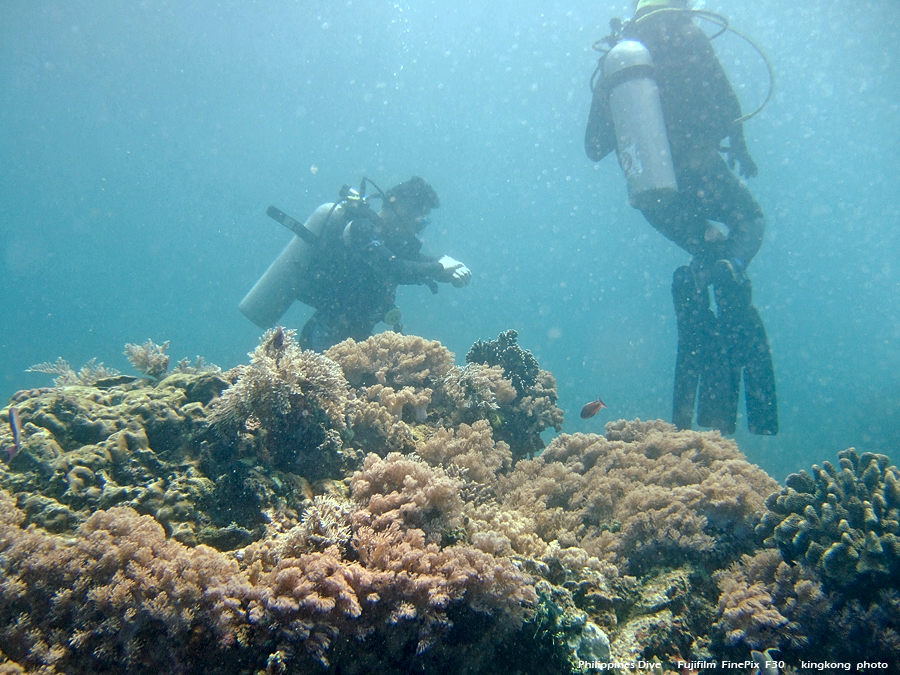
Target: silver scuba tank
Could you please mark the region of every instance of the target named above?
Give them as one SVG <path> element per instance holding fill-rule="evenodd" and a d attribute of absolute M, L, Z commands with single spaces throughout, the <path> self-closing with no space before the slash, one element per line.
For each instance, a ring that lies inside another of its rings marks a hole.
<path fill-rule="evenodd" d="M 678 189 L 657 84 L 653 78 L 651 54 L 640 42 L 630 40 L 620 42 L 611 49 L 605 58 L 603 73 L 606 85 L 610 92 L 609 103 L 617 140 L 617 157 L 626 177 L 629 200 L 632 206 L 639 209 L 670 199 Z"/>
<path fill-rule="evenodd" d="M 279 255 L 240 303 L 239 308 L 243 314 L 261 328 L 268 328 L 275 324 L 297 299 L 309 305 L 309 268 L 315 254 L 315 247 L 298 234 L 292 238 Z M 336 210 L 329 202 L 318 207 L 303 226 L 315 237 L 320 236 L 329 217 L 336 218 L 343 217 L 339 206 Z"/>

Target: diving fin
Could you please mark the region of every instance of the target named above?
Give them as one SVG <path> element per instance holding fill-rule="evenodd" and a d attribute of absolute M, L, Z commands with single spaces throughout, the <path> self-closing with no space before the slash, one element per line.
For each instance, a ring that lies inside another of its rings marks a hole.
<path fill-rule="evenodd" d="M 765 329 L 761 319 L 755 308 L 751 306 L 752 316 L 746 327 L 745 337 L 747 341 L 746 358 L 743 377 L 749 432 L 758 435 L 777 435 L 778 428 L 777 398 L 773 363 Z"/>
<path fill-rule="evenodd" d="M 708 287 L 698 288 L 691 270 L 687 265 L 677 269 L 673 275 L 672 292 L 676 315 L 678 334 L 678 343 L 673 394 L 673 422 L 679 430 L 691 429 L 699 383 L 703 372 L 711 361 L 708 347 L 715 331 L 716 318 L 710 308 L 710 299 Z"/>
<path fill-rule="evenodd" d="M 707 361 L 700 381 L 697 420 L 699 426 L 717 429 L 726 435 L 735 433 L 741 377 L 741 368 L 735 364 L 728 336 L 717 330 L 710 341 L 710 348 L 707 353 Z"/>
<path fill-rule="evenodd" d="M 752 288 L 749 280 L 744 277 L 736 278 L 731 272 L 731 268 L 723 266 L 714 284 L 718 315 L 716 355 L 709 361 L 710 368 L 700 382 L 700 402 L 698 408 L 698 425 L 720 429 L 726 435 L 735 431 L 742 370 L 749 429 L 752 434 L 773 435 L 778 432 L 777 405 L 773 365 L 765 329 L 758 311 L 752 304 Z"/>

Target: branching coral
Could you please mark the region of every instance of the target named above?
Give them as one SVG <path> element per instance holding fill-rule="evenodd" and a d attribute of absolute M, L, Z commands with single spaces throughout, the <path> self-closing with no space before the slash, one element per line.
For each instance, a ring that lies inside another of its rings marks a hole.
<path fill-rule="evenodd" d="M 824 462 L 822 469 L 814 464 L 811 475 L 804 471 L 787 477 L 786 487 L 766 500 L 767 512 L 756 530 L 768 546 L 777 546 L 788 559 L 800 561 L 819 572 L 831 586 L 845 586 L 859 583 L 864 578 L 868 584 L 890 584 L 900 570 L 900 472 L 886 456 L 866 453 L 861 456 L 852 448 L 839 453 L 840 471 L 829 462 Z"/>
<path fill-rule="evenodd" d="M 416 336 L 410 336 L 388 331 L 373 336 L 361 342 L 349 339 L 327 350 L 325 355 L 339 364 L 352 387 L 362 387 L 378 384 L 398 389 L 409 386 L 419 389 L 437 387 L 453 364 L 453 354 L 439 343 Z"/>
<path fill-rule="evenodd" d="M 540 368 L 537 361 L 530 351 L 523 350 L 517 345 L 518 333 L 514 330 L 508 330 L 498 336 L 497 340 L 484 342 L 480 340 L 473 345 L 466 356 L 466 363 L 477 363 L 502 367 L 505 374 L 510 380 L 520 396 L 525 396 L 535 386 Z"/>
<path fill-rule="evenodd" d="M 276 467 L 302 474 L 312 479 L 335 474 L 340 470 L 343 459 L 339 454 L 341 443 L 340 432 L 346 428 L 346 416 L 350 410 L 349 389 L 338 364 L 310 350 L 301 350 L 294 337 L 295 331 L 284 331 L 280 328 L 268 330 L 251 356 L 251 365 L 236 367 L 230 374 L 235 383 L 213 403 L 209 421 L 222 438 L 232 442 L 239 441 L 242 434 L 254 437 L 258 446 L 257 453 L 268 453 Z"/>
<path fill-rule="evenodd" d="M 534 454 L 544 448 L 545 444 L 540 436 L 541 432 L 551 427 L 558 431 L 562 428 L 563 414 L 556 404 L 558 398 L 555 380 L 549 372 L 540 369 L 536 360 L 530 352 L 522 350 L 517 343 L 518 334 L 514 329 L 500 334 L 497 341 L 477 342 L 466 356 L 468 364 L 480 364 L 502 368 L 503 378 L 509 380 L 517 395 L 506 403 L 500 403 L 498 410 L 489 412 L 486 416 L 491 422 L 498 439 L 507 443 L 516 459 Z M 461 386 L 472 386 L 461 380 L 454 384 L 453 389 L 458 392 Z M 508 398 L 509 392 L 498 387 L 497 392 L 503 392 L 503 398 Z M 476 377 L 484 378 L 488 373 L 476 371 Z"/>
<path fill-rule="evenodd" d="M 716 433 L 677 432 L 671 425 L 631 423 L 628 435 L 635 440 L 628 443 L 592 435 L 561 435 L 535 460 L 520 461 L 511 473 L 499 477 L 496 488 L 501 511 L 513 514 L 512 522 L 526 520 L 529 524 L 506 529 L 509 525 L 495 515 L 482 524 L 470 510 L 471 528 L 506 536 L 518 552 L 541 558 L 550 542 L 557 541 L 562 548 L 578 546 L 591 556 L 616 564 L 622 572 L 634 573 L 664 557 L 670 564 L 687 558 L 708 565 L 735 557 L 748 548 L 747 536 L 758 520 L 764 496 L 778 485 L 758 468 L 748 465 L 733 444 Z M 538 537 L 522 536 L 530 531 Z"/>
<path fill-rule="evenodd" d="M 56 387 L 76 386 L 80 385 L 89 386 L 105 379 L 111 378 L 121 375 L 117 369 L 105 367 L 103 363 L 96 364 L 96 359 L 92 359 L 76 372 L 61 356 L 55 363 L 46 362 L 29 367 L 25 372 L 38 372 L 58 376 L 53 379 Z"/>
<path fill-rule="evenodd" d="M 162 379 L 168 371 L 170 357 L 166 352 L 170 344 L 168 340 L 160 346 L 156 344 L 149 338 L 143 345 L 131 343 L 126 344 L 124 353 L 135 369 L 158 381 Z"/>

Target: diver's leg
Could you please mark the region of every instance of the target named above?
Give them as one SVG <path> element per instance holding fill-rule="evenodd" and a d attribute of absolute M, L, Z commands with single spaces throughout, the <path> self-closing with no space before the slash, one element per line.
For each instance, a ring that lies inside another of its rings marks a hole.
<path fill-rule="evenodd" d="M 727 230 L 727 235 L 721 245 L 714 252 L 718 259 L 730 259 L 737 273 L 742 273 L 758 252 L 762 244 L 765 230 L 765 220 L 761 208 L 744 183 L 730 170 L 722 157 L 717 153 L 704 158 L 697 175 L 692 175 L 692 181 L 697 184 L 697 212 L 705 218 L 723 224 Z"/>
<path fill-rule="evenodd" d="M 678 346 L 673 393 L 673 422 L 678 429 L 691 429 L 698 386 L 703 370 L 708 362 L 708 356 L 716 318 L 710 308 L 709 290 L 706 284 L 698 284 L 690 267 L 684 266 L 677 269 L 673 275 L 672 292 L 678 331 Z"/>
<path fill-rule="evenodd" d="M 724 224 L 729 232 L 721 247 L 713 250 L 713 276 L 722 346 L 719 362 L 722 367 L 717 386 L 709 388 L 710 397 L 705 397 L 702 381 L 698 420 L 702 417 L 722 429 L 732 425 L 731 420 L 736 417 L 738 393 L 742 369 L 750 432 L 758 434 L 776 434 L 778 428 L 776 394 L 771 354 L 764 325 L 758 311 L 752 304 L 752 287 L 744 271 L 760 249 L 765 231 L 765 221 L 761 208 L 743 182 L 729 170 L 721 156 L 710 156 L 698 181 L 703 187 L 698 211 L 707 218 Z"/>
<path fill-rule="evenodd" d="M 679 192 L 675 199 L 647 206 L 641 209 L 646 220 L 658 231 L 675 244 L 696 258 L 706 257 L 709 246 L 707 241 L 708 221 L 697 213 L 691 194 L 687 192 Z"/>
<path fill-rule="evenodd" d="M 320 310 L 315 312 L 303 327 L 298 338 L 298 343 L 302 349 L 309 349 L 320 353 L 348 337 L 347 330 L 345 323 L 340 317 Z"/>

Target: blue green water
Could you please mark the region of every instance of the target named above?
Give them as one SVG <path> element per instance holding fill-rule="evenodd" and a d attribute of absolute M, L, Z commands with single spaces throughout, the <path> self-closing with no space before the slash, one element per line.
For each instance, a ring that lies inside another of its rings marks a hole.
<path fill-rule="evenodd" d="M 590 44 L 607 33 L 608 18 L 629 14 L 626 2 L 542 1 L 487 3 L 413 0 L 173 2 L 0 1 L 0 348 L 0 399 L 50 380 L 24 369 L 61 356 L 77 367 L 92 358 L 133 373 L 122 352 L 125 342 L 170 341 L 174 360 L 201 355 L 226 368 L 245 361 L 261 332 L 239 313 L 236 305 L 292 235 L 263 213 L 270 203 L 299 218 L 366 175 L 385 188 L 418 173 L 433 185 L 443 201 L 425 235 L 428 250 L 462 259 L 474 272 L 468 289 L 408 287 L 398 296 L 407 331 L 442 341 L 462 360 L 471 343 L 511 328 L 557 380 L 568 431 L 598 431 L 609 418 L 669 418 L 676 329 L 669 290 L 673 270 L 688 260 L 628 206 L 621 172 L 611 156 L 596 166 L 585 157 L 581 143 L 591 96 L 587 82 L 597 60 Z M 900 457 L 900 204 L 900 8 L 895 1 L 821 0 L 811 3 L 723 0 L 705 5 L 757 40 L 774 65 L 777 89 L 771 102 L 745 129 L 760 175 L 749 184 L 769 218 L 766 242 L 750 269 L 756 300 L 769 330 L 778 381 L 782 433 L 773 438 L 749 437 L 743 419 L 736 439 L 748 456 L 778 479 L 851 446 Z M 766 97 L 767 74 L 756 52 L 729 33 L 715 43 L 747 110 Z M 600 395 L 610 408 L 586 423 L 577 416 L 582 404 Z M 283 322 L 300 328 L 305 309 L 295 305 Z"/>

